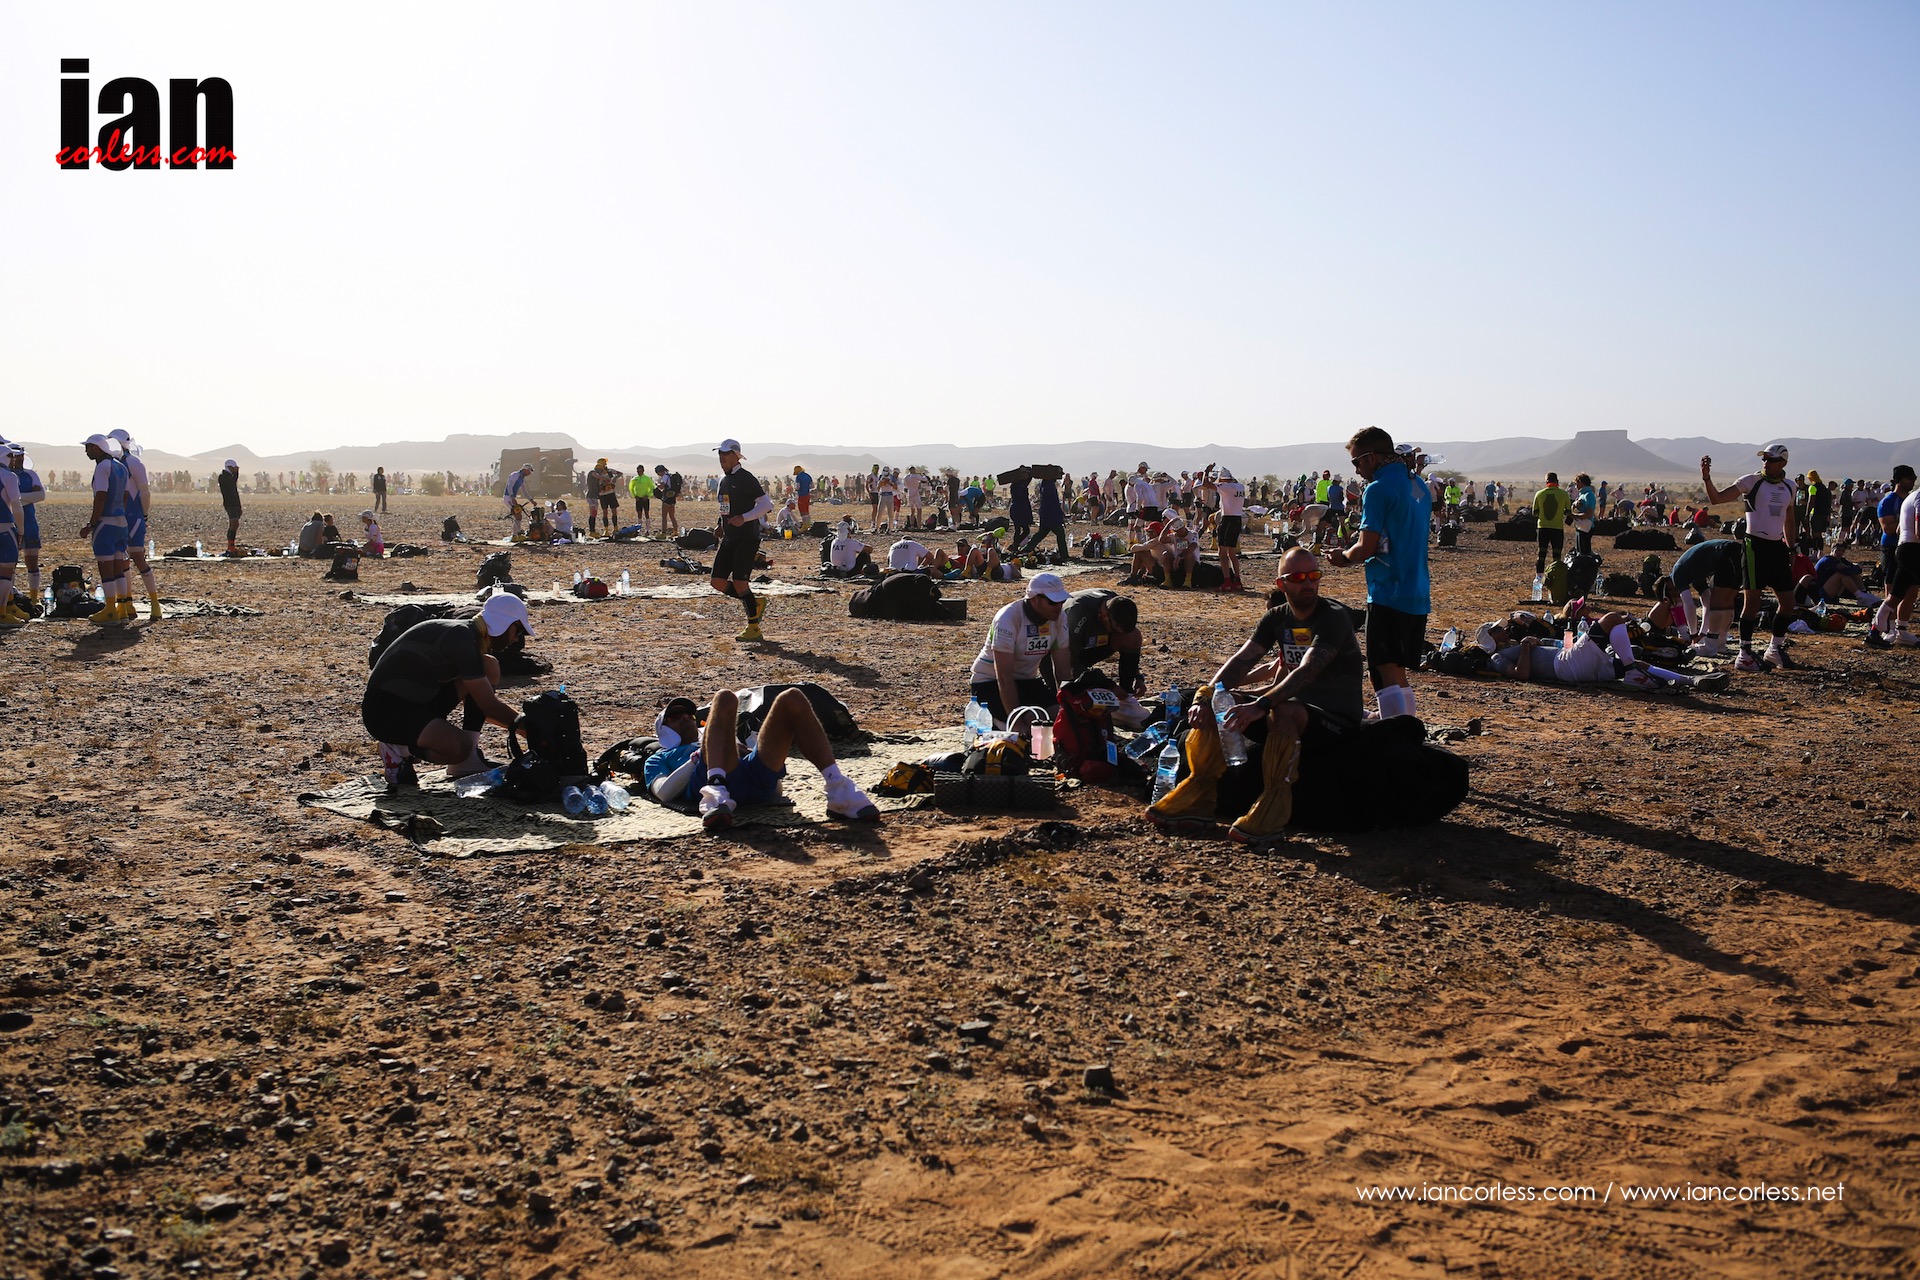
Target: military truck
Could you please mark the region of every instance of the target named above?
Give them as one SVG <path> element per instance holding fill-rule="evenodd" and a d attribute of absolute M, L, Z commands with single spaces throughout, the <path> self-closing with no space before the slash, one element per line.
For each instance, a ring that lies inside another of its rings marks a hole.
<path fill-rule="evenodd" d="M 522 492 L 528 496 L 545 499 L 573 497 L 577 491 L 574 456 L 570 448 L 549 449 L 523 448 L 502 450 L 491 491 L 496 495 L 503 494 L 505 477 L 531 462 L 535 469 Z"/>

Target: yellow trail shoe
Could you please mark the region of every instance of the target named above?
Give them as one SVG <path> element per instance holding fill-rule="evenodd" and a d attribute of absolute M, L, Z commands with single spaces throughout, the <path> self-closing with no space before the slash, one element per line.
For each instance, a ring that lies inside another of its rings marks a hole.
<path fill-rule="evenodd" d="M 151 595 L 149 599 L 149 620 L 156 622 L 162 620 L 163 614 L 161 599 L 158 595 Z"/>
<path fill-rule="evenodd" d="M 1298 734 L 1285 727 L 1276 719 L 1269 719 L 1270 731 L 1263 750 L 1263 791 L 1251 810 L 1231 824 L 1228 833 L 1231 839 L 1244 844 L 1258 844 L 1281 834 L 1291 818 L 1293 785 L 1297 781 L 1301 742 Z"/>
<path fill-rule="evenodd" d="M 742 642 L 755 643 L 764 641 L 764 636 L 758 622 L 756 621 L 748 624 L 743 631 L 735 637 L 736 641 Z"/>
<path fill-rule="evenodd" d="M 89 621 L 93 624 L 99 626 L 117 625 L 123 621 L 118 611 L 117 601 L 109 601 L 100 609 L 89 615 Z"/>
<path fill-rule="evenodd" d="M 754 609 L 752 622 L 756 627 L 764 618 L 768 608 L 768 597 L 764 595 L 756 595 L 754 599 Z"/>

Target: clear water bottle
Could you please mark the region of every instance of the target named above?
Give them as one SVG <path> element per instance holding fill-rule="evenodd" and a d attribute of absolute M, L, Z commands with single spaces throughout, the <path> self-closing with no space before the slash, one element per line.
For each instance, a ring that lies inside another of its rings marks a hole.
<path fill-rule="evenodd" d="M 1246 763 L 1248 755 L 1245 739 L 1240 733 L 1229 730 L 1226 725 L 1227 716 L 1233 712 L 1237 704 L 1232 695 L 1224 686 L 1215 686 L 1211 706 L 1218 724 L 1222 751 L 1227 765 L 1234 766 Z"/>
<path fill-rule="evenodd" d="M 625 596 L 631 594 L 631 581 L 629 571 L 623 569 L 620 576 L 620 595 Z"/>
<path fill-rule="evenodd" d="M 1443 637 L 1439 647 L 1442 652 L 1450 652 L 1459 647 L 1462 642 L 1462 634 L 1458 627 L 1450 627 Z"/>
<path fill-rule="evenodd" d="M 1156 803 L 1176 786 L 1181 760 L 1181 753 L 1178 743 L 1170 739 L 1160 753 L 1155 773 L 1150 803 Z"/>
<path fill-rule="evenodd" d="M 585 801 L 585 810 L 588 816 L 595 817 L 605 816 L 609 810 L 610 806 L 607 797 L 598 786 L 585 789 L 584 797 Z"/>
<path fill-rule="evenodd" d="M 196 557 L 204 556 L 204 549 L 202 541 L 196 537 L 195 548 Z"/>
<path fill-rule="evenodd" d="M 1545 599 L 1545 581 L 1544 574 L 1537 573 L 1533 583 L 1533 589 L 1531 598 L 1532 602 L 1539 602 Z"/>
<path fill-rule="evenodd" d="M 582 788 L 570 786 L 563 789 L 561 796 L 563 809 L 570 815 L 578 816 L 584 813 L 588 808 L 587 794 Z"/>
<path fill-rule="evenodd" d="M 150 560 L 157 558 L 155 539 L 149 538 L 147 545 L 147 554 Z M 297 551 L 297 542 L 295 546 Z"/>
<path fill-rule="evenodd" d="M 484 795 L 505 780 L 505 767 L 501 766 L 489 771 L 462 776 L 453 783 L 456 795 L 462 798 L 470 798 Z"/>
<path fill-rule="evenodd" d="M 992 727 L 991 714 L 983 703 L 976 697 L 970 697 L 965 712 L 963 734 L 963 748 L 969 750 L 975 746 L 983 733 L 990 732 Z"/>
<path fill-rule="evenodd" d="M 1165 711 L 1165 720 L 1170 731 L 1179 724 L 1183 708 L 1183 695 L 1178 686 L 1170 686 L 1163 696 L 1163 704 Z"/>
<path fill-rule="evenodd" d="M 610 780 L 600 785 L 599 791 L 604 798 L 607 810 L 617 813 L 625 811 L 629 806 L 631 799 L 630 791 L 617 783 Z"/>
<path fill-rule="evenodd" d="M 1165 723 L 1156 722 L 1134 738 L 1127 746 L 1128 753 L 1136 762 L 1143 762 L 1154 755 L 1169 736 L 1169 730 Z"/>

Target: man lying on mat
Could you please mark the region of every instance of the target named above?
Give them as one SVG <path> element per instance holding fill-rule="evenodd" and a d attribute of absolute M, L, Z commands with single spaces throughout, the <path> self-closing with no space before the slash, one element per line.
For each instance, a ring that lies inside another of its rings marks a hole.
<path fill-rule="evenodd" d="M 765 804 L 780 796 L 788 756 L 796 750 L 818 768 L 825 782 L 829 816 L 850 821 L 877 822 L 880 814 L 871 800 L 839 769 L 824 727 L 805 695 L 795 688 L 781 692 L 768 708 L 753 749 L 744 753 L 737 733 L 738 698 L 730 689 L 716 692 L 705 727 L 698 722 L 696 704 L 687 697 L 675 697 L 665 704 L 654 726 L 661 748 L 646 761 L 644 778 L 653 795 L 664 803 L 681 804 L 697 795 L 699 813 L 708 832 L 732 827 L 737 804 Z"/>

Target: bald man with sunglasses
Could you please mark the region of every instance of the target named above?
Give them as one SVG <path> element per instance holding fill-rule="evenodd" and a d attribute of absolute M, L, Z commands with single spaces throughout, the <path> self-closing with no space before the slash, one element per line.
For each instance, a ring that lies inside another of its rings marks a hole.
<path fill-rule="evenodd" d="M 1324 749 L 1358 728 L 1364 713 L 1363 674 L 1365 666 L 1356 632 L 1345 609 L 1320 598 L 1321 569 L 1311 551 L 1297 546 L 1285 555 L 1269 609 L 1250 638 L 1215 674 L 1214 684 L 1230 689 L 1260 689 L 1250 701 L 1242 701 L 1226 718 L 1226 728 L 1262 742 L 1262 792 L 1253 807 L 1228 826 L 1228 837 L 1240 843 L 1261 844 L 1280 835 L 1292 817 L 1292 788 L 1304 753 Z M 1182 819 L 1212 820 L 1216 816 L 1219 780 L 1226 770 L 1214 714 L 1204 700 L 1197 698 L 1188 718 L 1193 731 L 1186 743 L 1191 776 L 1149 809 L 1150 819 L 1172 831 Z"/>

